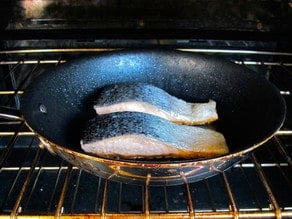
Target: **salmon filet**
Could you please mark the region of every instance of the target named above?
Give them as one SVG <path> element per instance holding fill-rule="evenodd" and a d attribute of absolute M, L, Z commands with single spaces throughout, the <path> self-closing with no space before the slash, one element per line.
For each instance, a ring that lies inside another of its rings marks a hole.
<path fill-rule="evenodd" d="M 98 115 L 89 121 L 87 127 L 84 131 L 81 143 L 81 148 L 88 153 L 103 157 L 128 158 L 132 159 L 139 158 L 164 158 L 168 157 L 175 158 L 195 158 L 219 156 L 228 153 L 228 148 L 224 136 L 219 132 L 199 126 L 187 126 L 173 123 L 160 117 L 148 114 L 137 112 L 118 112 L 104 115 Z"/>
<path fill-rule="evenodd" d="M 212 100 L 206 103 L 190 103 L 169 94 L 163 90 L 150 84 L 137 83 L 135 84 L 121 84 L 109 85 L 103 88 L 95 102 L 94 107 L 96 113 L 101 115 L 110 113 L 127 111 L 130 112 L 141 112 L 155 115 L 176 123 L 188 125 L 198 125 L 207 124 L 217 120 L 218 116 L 216 110 L 216 102 Z"/>

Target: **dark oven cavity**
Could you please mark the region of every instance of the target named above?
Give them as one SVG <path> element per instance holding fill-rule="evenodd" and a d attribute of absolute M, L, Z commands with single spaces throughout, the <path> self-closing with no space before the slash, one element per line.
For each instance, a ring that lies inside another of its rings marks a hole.
<path fill-rule="evenodd" d="M 292 136 L 291 110 L 292 96 L 292 52 L 286 52 L 285 48 L 279 50 L 276 43 L 250 41 L 202 40 L 170 40 L 121 41 L 107 40 L 79 42 L 75 40 L 61 41 L 45 40 L 41 41 L 29 40 L 22 40 L 6 41 L 3 48 L 0 52 L 0 106 L 19 109 L 23 91 L 35 77 L 51 66 L 63 64 L 80 55 L 88 55 L 115 50 L 133 43 L 150 46 L 168 45 L 173 48 L 190 52 L 211 54 L 245 66 L 260 73 L 278 87 L 287 104 L 287 115 L 283 126 L 272 139 L 253 152 L 244 162 L 236 164 L 231 168 L 212 177 L 191 184 L 185 179 L 184 184 L 176 186 L 150 186 L 147 182 L 142 186 L 120 183 L 94 176 L 75 167 L 39 147 L 40 141 L 26 126 L 23 121 L 16 121 L 4 119 L 0 119 L 0 216 L 22 217 L 31 216 L 47 217 L 51 215 L 60 216 L 78 216 L 91 215 L 96 218 L 119 217 L 138 218 L 153 217 L 162 218 L 169 217 L 178 218 L 189 217 L 220 218 L 257 217 L 266 218 L 277 217 L 288 218 L 292 217 L 292 185 L 291 170 Z M 116 45 L 112 47 L 104 47 L 105 43 Z"/>

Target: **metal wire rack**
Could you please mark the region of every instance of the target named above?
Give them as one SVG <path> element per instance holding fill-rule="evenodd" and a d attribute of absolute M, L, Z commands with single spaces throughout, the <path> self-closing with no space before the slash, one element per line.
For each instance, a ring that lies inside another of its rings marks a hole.
<path fill-rule="evenodd" d="M 0 218 L 25 218 L 34 216 L 40 218 L 86 218 L 204 218 L 292 218 L 292 176 L 291 172 L 292 132 L 290 123 L 291 113 L 288 105 L 288 111 L 287 118 L 283 127 L 274 138 L 251 154 L 245 162 L 236 165 L 226 171 L 215 176 L 196 183 L 188 183 L 186 180 L 184 185 L 174 186 L 149 186 L 146 181 L 145 186 L 138 186 L 114 182 L 91 175 L 69 164 L 38 147 L 39 141 L 35 135 L 29 131 L 23 122 L 4 120 L 0 120 Z M 74 48 L 70 49 L 44 49 L 14 50 L 0 51 L 1 58 L 0 65 L 3 69 L 0 73 L 3 81 L 8 80 L 11 85 L 9 89 L 4 86 L 0 91 L 0 97 L 1 105 L 18 108 L 23 90 L 33 77 L 51 65 L 61 64 L 67 61 L 70 54 L 93 53 L 111 49 L 87 48 Z M 292 74 L 292 53 L 280 52 L 246 50 L 202 49 L 186 49 L 190 52 L 210 53 L 223 56 L 235 62 L 260 71 L 279 88 L 288 104 L 292 99 L 291 92 L 287 80 L 282 81 L 278 79 Z"/>

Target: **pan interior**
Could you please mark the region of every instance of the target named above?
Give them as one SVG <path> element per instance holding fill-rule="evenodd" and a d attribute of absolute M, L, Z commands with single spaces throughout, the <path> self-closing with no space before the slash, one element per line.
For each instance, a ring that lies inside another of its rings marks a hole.
<path fill-rule="evenodd" d="M 79 142 L 86 121 L 95 114 L 92 107 L 94 98 L 99 89 L 107 84 L 144 82 L 160 87 L 172 95 L 190 102 L 197 102 L 210 99 L 216 100 L 219 119 L 216 123 L 216 129 L 224 134 L 231 153 L 237 152 L 259 143 L 274 133 L 281 125 L 285 116 L 285 104 L 278 90 L 263 77 L 257 73 L 251 71 L 244 67 L 214 57 L 176 51 L 140 50 L 138 51 L 124 51 L 101 54 L 72 61 L 52 69 L 38 77 L 25 92 L 21 101 L 21 109 L 26 121 L 32 129 L 45 138 L 57 144 L 75 151 L 82 152 Z"/>

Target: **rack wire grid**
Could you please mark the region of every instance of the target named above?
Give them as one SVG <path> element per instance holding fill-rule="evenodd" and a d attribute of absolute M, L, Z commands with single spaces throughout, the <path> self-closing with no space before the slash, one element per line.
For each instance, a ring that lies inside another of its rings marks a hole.
<path fill-rule="evenodd" d="M 292 218 L 292 191 L 291 152 L 292 147 L 291 112 L 289 106 L 292 99 L 291 95 L 292 71 L 292 53 L 266 51 L 223 49 L 181 49 L 191 52 L 205 53 L 223 56 L 234 62 L 262 72 L 272 82 L 279 88 L 287 103 L 287 118 L 282 128 L 271 140 L 251 154 L 247 160 L 213 177 L 197 182 L 174 186 L 149 186 L 146 181 L 145 186 L 141 186 L 119 183 L 97 177 L 72 166 L 61 159 L 38 147 L 39 140 L 26 126 L 23 122 L 0 119 L 0 218 L 25 218 L 29 217 L 48 218 L 115 218 L 259 218 Z M 42 73 L 44 69 L 53 65 L 59 65 L 69 60 L 68 55 L 86 53 L 94 53 L 113 49 L 85 48 L 72 48 L 70 49 L 47 49 L 7 50 L 0 51 L 1 58 L 0 63 L 2 70 L 0 74 L 1 80 L 8 80 L 12 88 L 8 89 L 3 86 L 0 92 L 0 100 L 2 105 L 19 109 L 21 96 L 26 86 L 30 83 L 32 76 Z M 286 79 L 290 77 L 291 81 Z"/>

